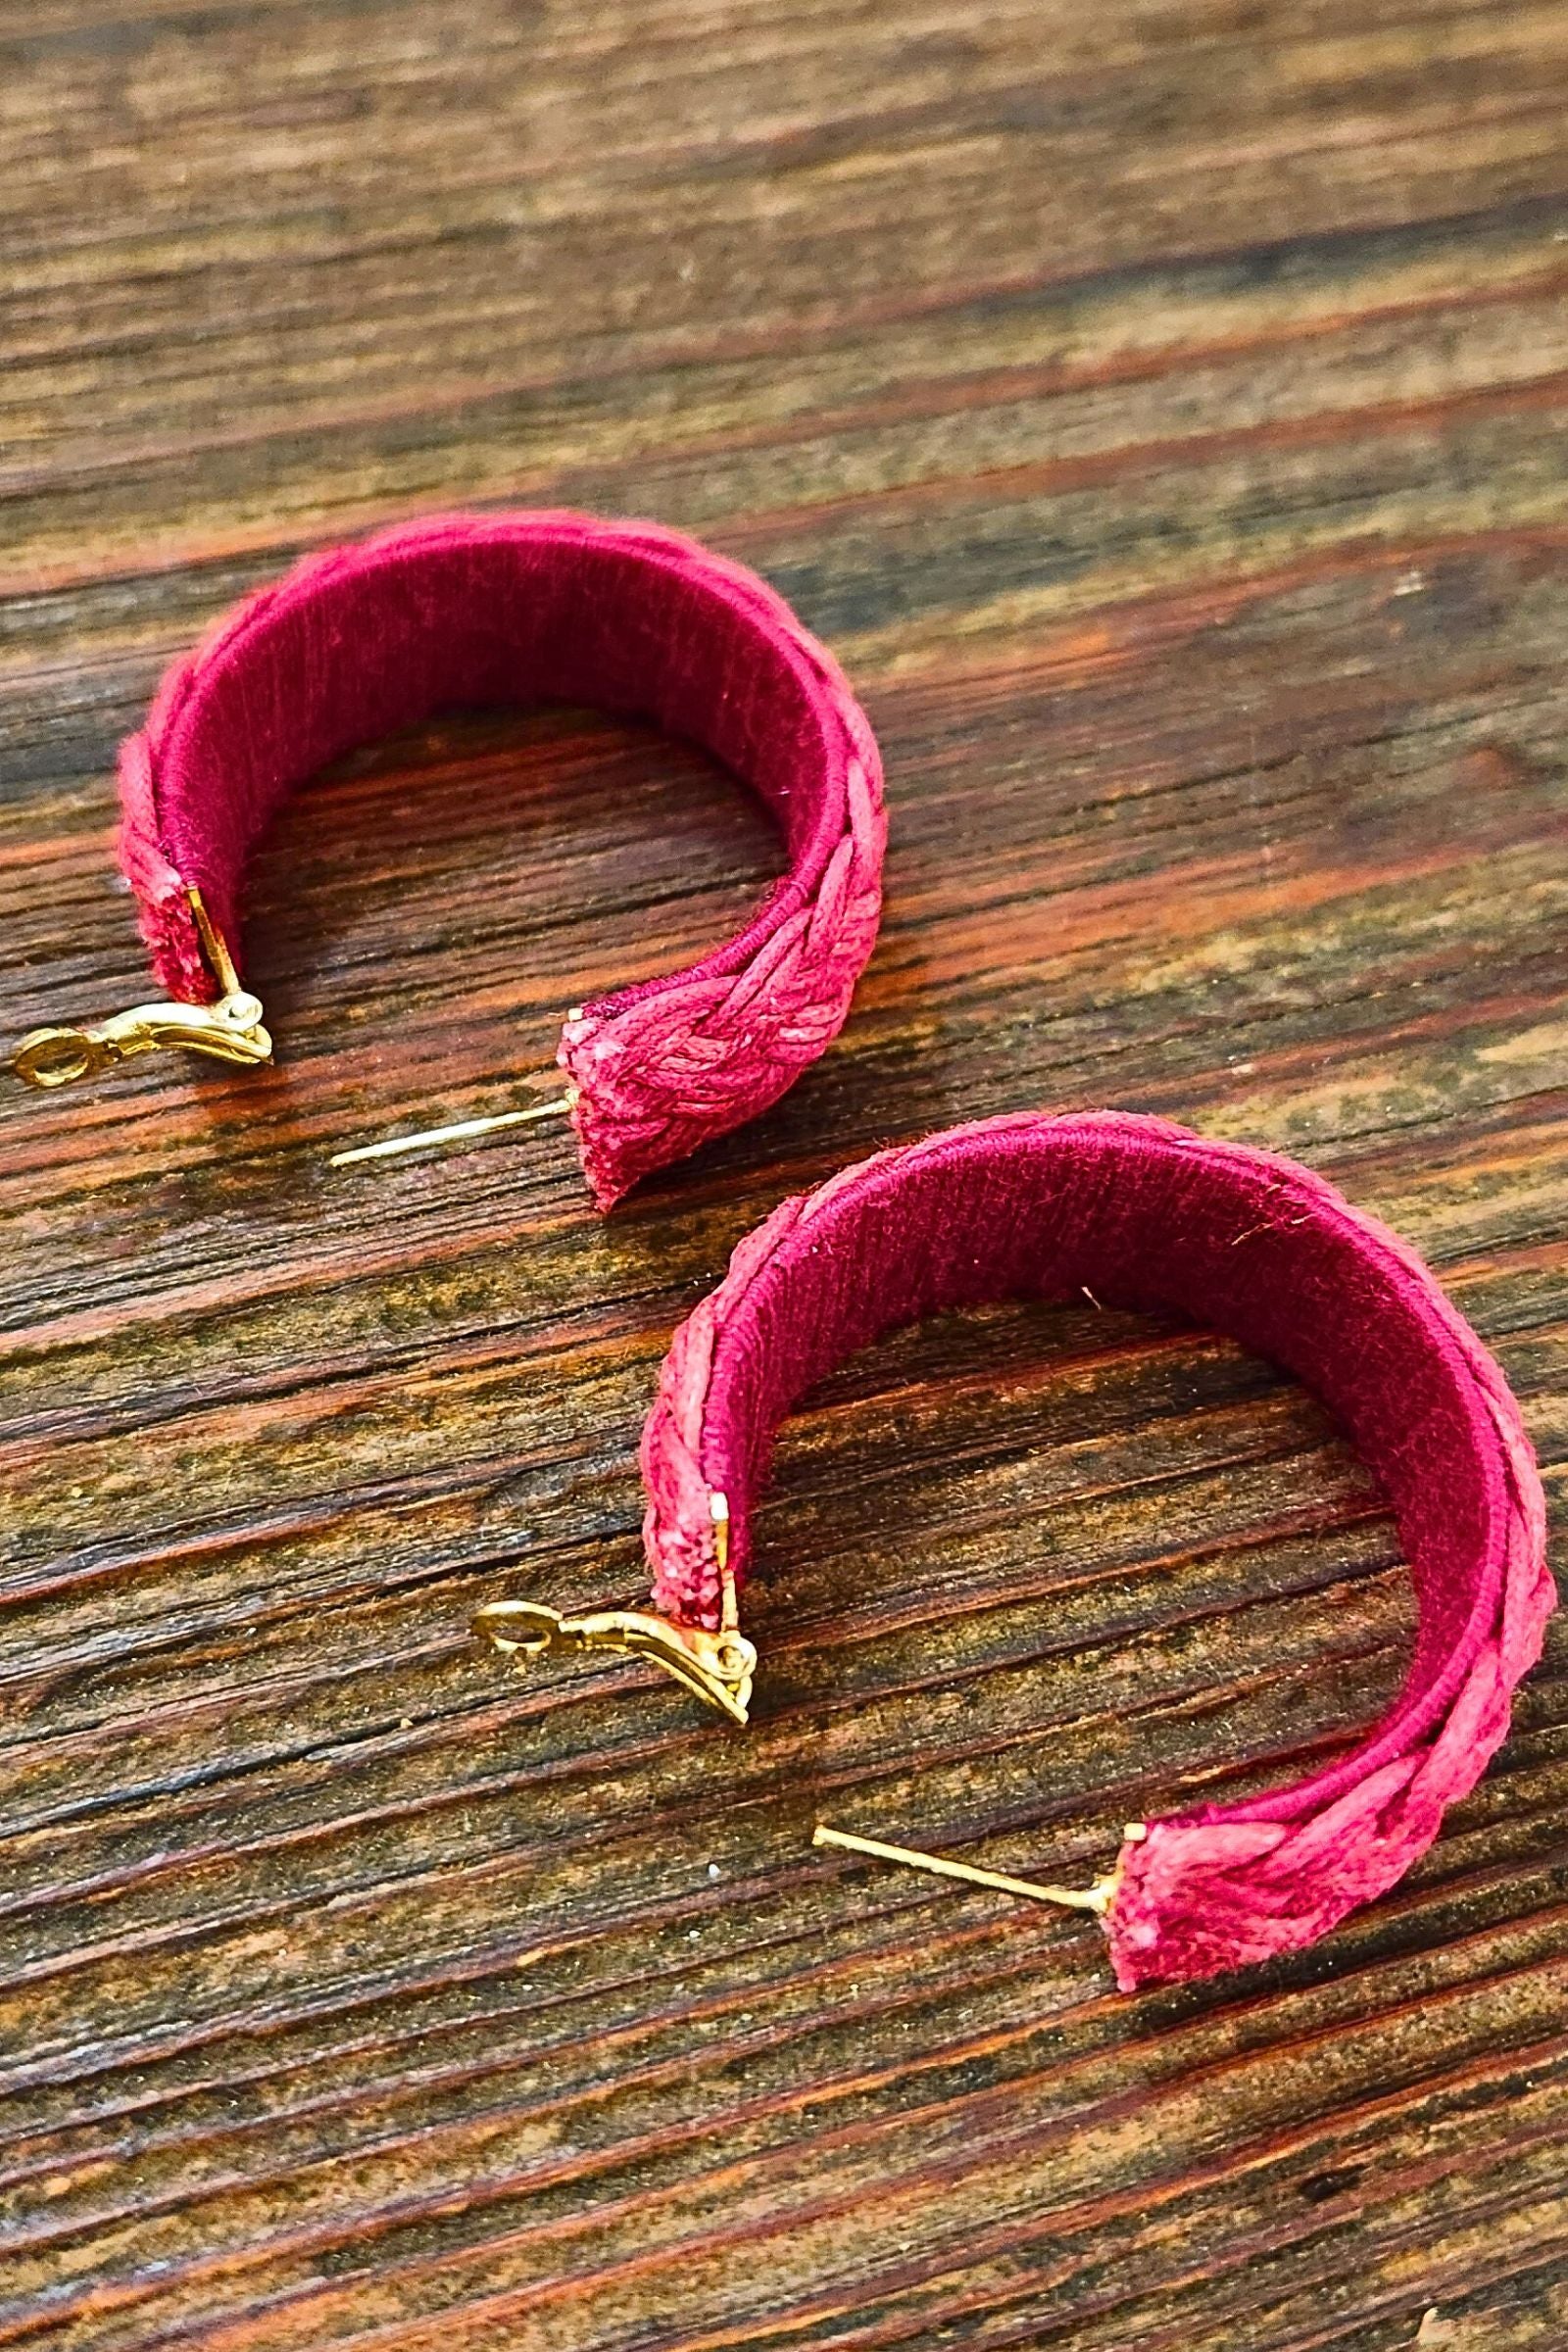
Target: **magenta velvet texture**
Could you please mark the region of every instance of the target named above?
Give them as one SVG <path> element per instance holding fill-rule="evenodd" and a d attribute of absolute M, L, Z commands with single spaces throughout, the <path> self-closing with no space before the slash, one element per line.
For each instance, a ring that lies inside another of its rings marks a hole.
<path fill-rule="evenodd" d="M 577 1090 L 574 1116 L 586 1178 L 603 1208 L 644 1175 L 747 1120 L 776 1099 L 838 1031 L 877 933 L 885 831 L 878 749 L 838 665 L 760 578 L 678 534 L 644 522 L 611 523 L 564 512 L 434 517 L 307 559 L 279 582 L 245 601 L 165 677 L 145 728 L 122 747 L 122 856 L 161 983 L 180 1001 L 215 997 L 185 896 L 193 884 L 236 956 L 245 861 L 282 798 L 329 760 L 444 708 L 569 700 L 647 719 L 703 745 L 758 792 L 781 828 L 790 866 L 748 926 L 692 968 L 590 1003 L 564 1026 L 560 1058 Z"/>
<path fill-rule="evenodd" d="M 643 1440 L 647 1544 L 658 1603 L 686 1622 L 716 1624 L 719 1591 L 708 1496 L 726 1494 L 737 1581 L 747 1572 L 750 1518 L 780 1420 L 813 1381 L 872 1337 L 945 1306 L 1010 1297 L 1096 1298 L 1132 1310 L 1173 1311 L 1219 1328 L 1297 1374 L 1340 1418 L 1394 1505 L 1419 1602 L 1419 1630 L 1407 1681 L 1387 1717 L 1329 1768 L 1295 1787 L 1152 1823 L 1143 1841 L 1125 1843 L 1106 1929 L 1119 1984 L 1202 1977 L 1313 1941 L 1353 1907 L 1391 1886 L 1435 1838 L 1446 1803 L 1471 1788 L 1507 1731 L 1511 1690 L 1537 1657 L 1555 1593 L 1544 1563 L 1544 1510 L 1532 1451 L 1501 1371 L 1412 1251 L 1311 1172 L 1282 1157 L 1203 1139 L 1160 1120 L 1109 1113 L 1004 1118 L 956 1129 L 866 1160 L 783 1206 L 737 1248 L 725 1279 L 676 1332 Z"/>

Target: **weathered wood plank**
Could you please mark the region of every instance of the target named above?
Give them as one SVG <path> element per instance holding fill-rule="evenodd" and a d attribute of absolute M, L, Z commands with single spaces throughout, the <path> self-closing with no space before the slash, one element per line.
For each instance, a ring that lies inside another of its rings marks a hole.
<path fill-rule="evenodd" d="M 456 715 L 352 759 L 288 810 L 257 870 L 248 955 L 281 1046 L 277 1069 L 234 1079 L 145 1065 L 96 1094 L 0 1102 L 0 2343 L 80 2352 L 930 2346 L 1102 2352 L 1535 2352 L 1568 2330 L 1568 1660 L 1555 1636 L 1498 1764 L 1410 1880 L 1316 1951 L 1216 1985 L 1115 1998 L 1093 1928 L 811 1852 L 819 1813 L 1030 1870 L 1090 1873 L 1128 1815 L 1299 1769 L 1397 1687 L 1410 1616 L 1396 1537 L 1374 1491 L 1313 1402 L 1225 1343 L 1082 1307 L 957 1316 L 893 1340 L 831 1380 L 785 1435 L 748 1612 L 764 1655 L 755 1728 L 731 1737 L 631 1668 L 501 1680 L 463 1633 L 477 1599 L 520 1583 L 559 1602 L 636 1588 L 636 1437 L 667 1332 L 777 1198 L 879 1142 L 1020 1102 L 1139 1105 L 1301 1153 L 1426 1250 L 1517 1383 L 1561 1526 L 1568 1351 L 1563 418 L 1568 407 L 1561 7 L 949 0 L 554 6 L 351 0 L 256 12 L 48 0 L 0 12 L 0 1029 L 145 993 L 130 908 L 113 882 L 112 754 L 170 656 L 232 597 L 332 535 L 447 502 L 555 501 L 662 515 L 763 567 L 850 662 L 886 749 L 894 821 L 887 929 L 841 1044 L 767 1118 L 595 1221 L 562 1137 L 334 1175 L 337 1143 L 522 1099 L 569 1002 L 698 953 L 777 867 L 761 816 L 695 753 L 576 712 Z"/>

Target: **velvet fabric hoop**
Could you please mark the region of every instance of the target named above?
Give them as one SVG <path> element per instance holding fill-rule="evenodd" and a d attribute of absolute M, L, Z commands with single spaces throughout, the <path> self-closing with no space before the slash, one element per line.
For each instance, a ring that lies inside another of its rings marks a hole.
<path fill-rule="evenodd" d="M 650 719 L 704 746 L 757 791 L 778 822 L 791 863 L 750 923 L 692 968 L 591 1002 L 565 1023 L 559 1057 L 577 1093 L 573 1117 L 588 1184 L 605 1209 L 638 1180 L 766 1108 L 836 1035 L 877 933 L 885 832 L 879 755 L 869 725 L 834 661 L 760 577 L 671 530 L 555 512 L 438 516 L 314 556 L 238 607 L 166 675 L 145 727 L 121 749 L 122 857 L 161 983 L 181 1002 L 209 1003 L 218 994 L 191 916 L 192 885 L 238 961 L 240 893 L 247 857 L 285 795 L 329 760 L 443 708 L 564 699 Z"/>
<path fill-rule="evenodd" d="M 1420 1625 L 1407 1680 L 1387 1716 L 1327 1769 L 1290 1788 L 1155 1822 L 1124 1845 L 1105 1925 L 1119 1984 L 1202 1977 L 1308 1943 L 1399 1878 L 1436 1836 L 1446 1804 L 1472 1788 L 1507 1731 L 1511 1690 L 1538 1656 L 1555 1593 L 1544 1560 L 1544 1509 L 1532 1450 L 1502 1372 L 1413 1252 L 1316 1175 L 1282 1157 L 1201 1138 L 1158 1119 L 1109 1113 L 1003 1118 L 952 1130 L 852 1166 L 812 1193 L 788 1200 L 737 1248 L 724 1280 L 675 1333 L 642 1444 L 655 1601 L 685 1623 L 717 1624 L 720 1593 L 710 1496 L 729 1499 L 729 1566 L 738 1586 L 747 1572 L 751 1507 L 765 1478 L 775 1430 L 793 1402 L 833 1365 L 877 1335 L 943 1307 L 1008 1297 L 1074 1298 L 1085 1285 L 1109 1305 L 1179 1312 L 1219 1328 L 1294 1372 L 1338 1414 L 1393 1503 L 1415 1584 Z"/>

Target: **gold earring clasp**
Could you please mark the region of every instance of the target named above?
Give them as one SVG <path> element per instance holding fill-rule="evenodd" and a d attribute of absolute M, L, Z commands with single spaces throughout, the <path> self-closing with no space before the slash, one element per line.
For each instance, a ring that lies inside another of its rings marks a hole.
<path fill-rule="evenodd" d="M 615 1651 L 654 1661 L 700 1697 L 740 1725 L 747 1725 L 758 1655 L 755 1645 L 739 1633 L 736 1586 L 728 1564 L 729 1512 L 726 1496 L 716 1492 L 710 1500 L 722 1595 L 719 1631 L 682 1625 L 652 1612 L 613 1609 L 571 1617 L 530 1600 L 502 1600 L 481 1606 L 471 1621 L 473 1633 L 506 1656 L 527 1661 L 550 1654 Z"/>
<path fill-rule="evenodd" d="M 47 1091 L 96 1075 L 135 1055 L 155 1050 L 179 1048 L 235 1065 L 248 1066 L 270 1061 L 272 1049 L 260 999 L 241 986 L 227 949 L 207 913 L 197 889 L 187 891 L 193 916 L 206 956 L 222 992 L 216 1004 L 155 1003 L 134 1006 L 93 1027 L 49 1026 L 31 1032 L 13 1053 L 12 1068 L 20 1080 Z"/>
<path fill-rule="evenodd" d="M 756 1647 L 735 1630 L 710 1631 L 683 1626 L 649 1612 L 610 1609 L 573 1618 L 528 1600 L 488 1603 L 472 1618 L 473 1631 L 504 1655 L 532 1659 L 551 1653 L 612 1650 L 651 1660 L 736 1723 L 746 1725 L 757 1659 Z"/>

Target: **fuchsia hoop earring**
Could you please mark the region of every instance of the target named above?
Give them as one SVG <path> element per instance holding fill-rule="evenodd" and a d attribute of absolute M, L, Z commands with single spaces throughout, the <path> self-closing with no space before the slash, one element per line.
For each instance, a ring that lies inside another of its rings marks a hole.
<path fill-rule="evenodd" d="M 827 1832 L 825 1839 L 1098 1911 L 1120 1984 L 1200 1978 L 1312 1942 L 1354 1907 L 1392 1886 L 1436 1836 L 1446 1804 L 1473 1787 L 1508 1729 L 1510 1692 L 1537 1657 L 1556 1593 L 1545 1566 L 1544 1502 L 1530 1446 L 1501 1371 L 1412 1252 L 1315 1175 L 1284 1158 L 1203 1139 L 1158 1119 L 1101 1113 L 988 1120 L 874 1156 L 782 1206 L 737 1248 L 725 1279 L 675 1333 L 642 1445 L 654 1599 L 669 1616 L 635 1619 L 648 1632 L 628 1641 L 613 1618 L 559 1622 L 521 1602 L 481 1611 L 478 1627 L 505 1647 L 538 1650 L 554 1638 L 653 1653 L 742 1719 L 755 1654 L 739 1633 L 737 1597 L 750 1554 L 750 1510 L 764 1481 L 775 1430 L 795 1399 L 846 1355 L 877 1335 L 943 1307 L 1011 1297 L 1094 1297 L 1129 1309 L 1189 1313 L 1287 1366 L 1338 1413 L 1393 1501 L 1415 1584 L 1420 1628 L 1405 1687 L 1386 1717 L 1334 1765 L 1294 1787 L 1131 1829 L 1112 1874 L 1078 1896 Z"/>
<path fill-rule="evenodd" d="M 564 699 L 649 718 L 703 745 L 756 789 L 779 822 L 791 864 L 748 926 L 693 967 L 588 1004 L 567 1017 L 560 1050 L 586 1179 L 603 1209 L 644 1176 L 745 1122 L 776 1100 L 838 1032 L 877 932 L 885 827 L 876 741 L 837 664 L 760 577 L 670 530 L 558 512 L 432 518 L 316 556 L 238 607 L 165 678 L 145 728 L 121 750 L 122 862 L 135 892 L 158 978 L 175 1002 L 134 1008 L 95 1029 L 43 1029 L 24 1042 L 14 1065 L 30 1084 L 55 1087 L 155 1047 L 172 1044 L 238 1064 L 271 1057 L 261 1005 L 235 973 L 243 871 L 249 854 L 286 794 L 334 757 L 448 707 Z M 463 1133 L 542 1114 L 537 1110 L 464 1125 Z"/>

